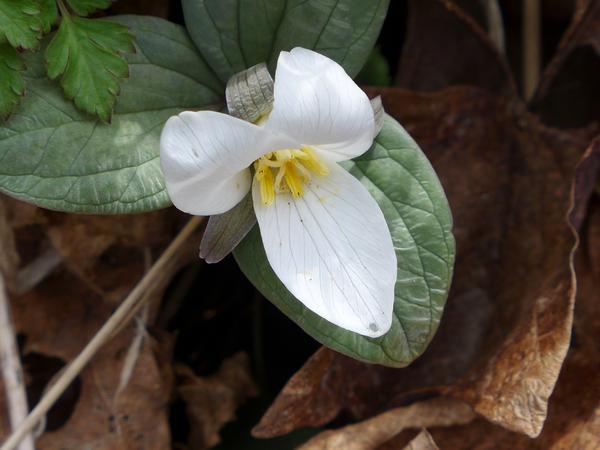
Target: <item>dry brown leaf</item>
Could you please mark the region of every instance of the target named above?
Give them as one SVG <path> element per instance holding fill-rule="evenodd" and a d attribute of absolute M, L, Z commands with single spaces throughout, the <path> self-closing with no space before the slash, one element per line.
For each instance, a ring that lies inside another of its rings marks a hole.
<path fill-rule="evenodd" d="M 68 268 L 76 274 L 105 299 L 112 302 L 118 302 L 124 298 L 146 271 L 146 250 L 154 250 L 157 254 L 170 241 L 176 230 L 180 228 L 183 215 L 169 209 L 140 215 L 98 216 L 66 214 L 46 211 L 45 215 L 48 223 L 45 229 L 52 243 L 62 256 Z"/>
<path fill-rule="evenodd" d="M 250 372 L 248 355 L 243 352 L 239 352 L 224 361 L 217 373 L 208 377 L 198 377 L 188 368 L 180 368 L 179 371 L 184 381 L 178 388 L 179 394 L 186 404 L 187 413 L 191 427 L 189 442 L 190 448 L 197 450 L 207 449 L 220 442 L 219 430 L 227 423 L 235 419 L 235 412 L 248 398 L 256 396 L 258 392 Z"/>
<path fill-rule="evenodd" d="M 436 444 L 433 438 L 427 430 L 423 429 L 403 450 L 439 450 L 439 448 Z"/>
<path fill-rule="evenodd" d="M 576 255 L 576 266 L 578 278 L 578 290 L 574 320 L 574 338 L 555 390 L 550 400 L 548 417 L 541 435 L 534 440 L 490 424 L 482 420 L 477 420 L 467 425 L 445 429 L 435 428 L 430 430 L 438 443 L 446 450 L 461 450 L 465 448 L 476 450 L 510 449 L 567 450 L 596 450 L 600 444 L 600 386 L 597 382 L 600 378 L 600 350 L 597 345 L 600 340 L 600 303 L 598 299 L 598 285 L 600 278 L 600 198 L 593 192 L 600 175 L 600 140 L 596 139 L 585 154 L 577 168 L 573 185 L 573 209 L 570 216 L 573 223 L 580 226 L 583 221 L 580 247 Z M 407 436 L 399 436 L 390 442 L 389 448 L 397 448 L 405 442 Z M 585 214 L 591 197 L 590 214 Z"/>
<path fill-rule="evenodd" d="M 166 406 L 169 395 L 169 387 L 163 383 L 149 344 L 143 347 L 129 384 L 117 398 L 115 394 L 119 385 L 121 368 L 133 335 L 133 327 L 129 327 L 110 341 L 96 356 L 91 363 L 79 376 L 80 391 L 74 407 L 65 423 L 55 431 L 44 433 L 37 442 L 37 449 L 79 449 L 85 444 L 86 448 L 101 449 L 130 448 L 159 449 L 168 448 L 170 440 L 166 412 Z M 73 359 L 111 313 L 112 307 L 89 289 L 85 284 L 68 272 L 63 271 L 52 276 L 29 293 L 13 301 L 15 327 L 25 339 L 24 356 L 34 354 L 57 358 L 65 362 Z M 63 414 L 66 407 L 64 399 L 61 407 Z M 76 388 L 70 393 L 77 396 Z"/>
<path fill-rule="evenodd" d="M 32 358 L 53 361 L 55 372 L 57 361 L 65 363 L 73 359 L 98 330 L 114 309 L 115 303 L 139 281 L 148 263 L 148 248 L 158 253 L 177 231 L 182 215 L 171 210 L 146 215 L 113 217 L 74 216 L 38 210 L 32 214 L 22 211 L 21 203 L 9 200 L 10 216 L 19 250 L 25 254 L 25 262 L 33 260 L 43 251 L 47 233 L 64 258 L 68 270 L 59 269 L 32 290 L 12 299 L 16 328 L 24 343 L 23 352 L 26 363 Z M 124 369 L 132 343 L 140 331 L 134 322 L 115 335 L 93 360 L 48 415 L 48 430 L 38 440 L 37 449 L 79 449 L 84 445 L 96 449 L 162 449 L 170 447 L 170 434 L 167 417 L 172 377 L 169 373 L 170 366 L 163 362 L 171 359 L 145 330 L 126 384 L 122 386 Z M 164 269 L 144 296 L 158 299 L 178 269 L 196 257 L 200 236 L 198 231 L 190 240 L 189 246 L 181 250 Z M 40 374 L 34 366 L 25 368 L 28 385 L 41 388 L 51 374 Z"/>
<path fill-rule="evenodd" d="M 325 347 L 321 347 L 287 383 L 284 392 L 265 414 L 260 423 L 253 428 L 252 433 L 255 437 L 269 437 L 288 433 L 307 424 L 317 424 L 326 423 L 335 418 L 340 409 L 339 394 L 333 385 L 330 389 L 327 385 L 328 375 L 331 371 L 333 362 L 336 356 L 334 352 Z"/>
<path fill-rule="evenodd" d="M 439 426 L 441 427 L 467 423 L 475 419 L 475 414 L 470 406 L 462 402 L 446 398 L 437 398 L 417 403 L 410 406 L 393 409 L 365 421 L 336 430 L 329 430 L 318 434 L 299 448 L 303 450 L 331 450 L 335 449 L 356 450 L 373 450 L 388 441 L 403 430 L 409 428 L 417 428 Z M 413 447 L 416 449 L 429 447 Z"/>

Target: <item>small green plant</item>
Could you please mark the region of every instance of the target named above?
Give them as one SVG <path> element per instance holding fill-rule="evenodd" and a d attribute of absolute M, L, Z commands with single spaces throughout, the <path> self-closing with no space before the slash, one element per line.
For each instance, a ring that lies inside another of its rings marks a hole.
<path fill-rule="evenodd" d="M 158 18 L 127 16 L 93 19 L 82 17 L 110 5 L 110 1 L 0 1 L 2 56 L 2 113 L 7 119 L 0 127 L 0 191 L 42 207 L 75 213 L 112 214 L 146 212 L 175 205 L 193 214 L 212 215 L 200 253 L 214 262 L 233 250 L 240 268 L 263 294 L 309 334 L 326 345 L 360 360 L 392 366 L 405 366 L 424 351 L 436 331 L 450 286 L 454 257 L 451 214 L 443 190 L 428 160 L 401 125 L 384 113 L 379 100 L 372 101 L 352 82 L 371 54 L 388 7 L 388 0 L 366 2 L 359 0 L 288 2 L 283 0 L 241 2 L 237 11 L 234 0 L 184 0 L 185 28 Z M 315 216 L 311 207 L 293 216 L 312 199 L 324 206 Z M 254 178 L 254 201 L 247 195 Z M 331 192 L 317 196 L 317 187 Z M 58 30 L 44 37 L 56 24 Z M 226 108 L 233 117 L 219 113 Z"/>

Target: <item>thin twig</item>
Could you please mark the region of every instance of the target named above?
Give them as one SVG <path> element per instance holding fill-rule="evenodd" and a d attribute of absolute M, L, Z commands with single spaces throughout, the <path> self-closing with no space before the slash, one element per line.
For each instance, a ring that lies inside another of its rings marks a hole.
<path fill-rule="evenodd" d="M 523 94 L 525 99 L 528 100 L 532 98 L 538 83 L 541 65 L 541 9 L 540 0 L 524 0 L 522 14 L 522 46 Z"/>
<path fill-rule="evenodd" d="M 23 423 L 28 413 L 28 408 L 27 401 L 23 379 L 23 374 L 11 319 L 10 308 L 7 296 L 2 273 L 0 273 L 0 361 L 9 412 L 11 428 L 15 430 Z M 28 429 L 18 447 L 19 450 L 35 450 L 34 439 Z"/>
<path fill-rule="evenodd" d="M 136 330 L 124 361 L 120 376 L 119 384 L 114 396 L 115 402 L 129 383 L 140 355 L 146 335 L 147 335 L 146 326 L 149 314 L 149 305 L 147 302 L 143 307 L 141 312 L 136 316 Z"/>
<path fill-rule="evenodd" d="M 114 331 L 122 325 L 125 317 L 133 317 L 132 313 L 138 310 L 150 296 L 144 295 L 146 291 L 151 290 L 160 279 L 160 274 L 174 264 L 178 252 L 187 242 L 197 228 L 202 223 L 203 217 L 193 217 L 138 284 L 76 358 L 67 366 L 65 371 L 56 382 L 46 393 L 29 415 L 4 443 L 0 450 L 13 450 L 25 436 L 47 412 L 96 353 L 112 336 Z"/>
<path fill-rule="evenodd" d="M 14 293 L 20 295 L 30 290 L 42 281 L 62 263 L 62 256 L 55 248 L 51 246 L 33 261 L 17 273 L 15 284 Z"/>
<path fill-rule="evenodd" d="M 505 39 L 504 28 L 501 10 L 498 4 L 498 0 L 481 0 L 482 5 L 486 19 L 489 38 L 496 46 L 501 53 L 505 54 Z"/>
<path fill-rule="evenodd" d="M 114 403 L 118 399 L 120 395 L 129 383 L 139 357 L 146 334 L 146 326 L 149 314 L 149 303 L 145 303 L 141 311 L 137 314 L 136 321 L 136 330 L 124 361 L 120 376 L 119 384 L 114 397 Z M 152 260 L 150 248 L 146 246 L 144 253 L 145 272 L 148 272 L 152 266 Z"/>

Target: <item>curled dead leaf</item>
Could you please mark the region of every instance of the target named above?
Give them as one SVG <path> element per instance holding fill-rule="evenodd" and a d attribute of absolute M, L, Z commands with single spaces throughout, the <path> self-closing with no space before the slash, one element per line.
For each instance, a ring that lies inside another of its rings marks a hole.
<path fill-rule="evenodd" d="M 50 212 L 36 213 L 35 233 L 31 233 L 32 220 L 19 223 L 13 213 L 12 220 L 18 248 L 36 260 L 48 233 L 59 249 L 67 267 L 55 271 L 22 295 L 14 295 L 12 302 L 16 330 L 22 338 L 26 376 L 30 387 L 39 397 L 42 389 L 59 370 L 76 356 L 111 314 L 119 292 L 126 292 L 138 282 L 148 263 L 146 248 L 159 248 L 171 239 L 176 230 L 180 215 L 164 211 L 159 214 L 138 216 L 97 218 L 68 216 Z M 161 449 L 170 447 L 170 432 L 166 415 L 172 380 L 168 373 L 170 367 L 162 362 L 171 356 L 154 353 L 159 348 L 145 328 L 146 324 L 135 321 L 113 334 L 112 338 L 95 356 L 47 416 L 48 430 L 38 439 L 38 447 L 43 449 L 80 448 L 82 442 L 99 449 L 128 448 Z M 159 299 L 177 271 L 196 256 L 194 247 L 200 243 L 200 231 L 190 237 L 189 246 L 179 248 L 142 295 L 149 299 Z M 107 265 L 104 260 L 107 241 L 110 246 L 135 249 L 135 254 L 144 256 L 137 267 L 129 267 L 129 258 L 113 260 Z M 116 284 L 111 287 L 100 283 L 102 276 Z M 89 232 L 92 243 L 84 243 Z"/>
<path fill-rule="evenodd" d="M 147 251 L 159 253 L 181 226 L 183 215 L 170 209 L 139 215 L 103 216 L 75 215 L 46 211 L 47 223 L 45 229 L 53 245 L 64 259 L 66 266 L 83 280 L 96 292 L 108 301 L 116 303 L 126 296 L 147 269 Z"/>
<path fill-rule="evenodd" d="M 439 448 L 436 444 L 433 438 L 427 430 L 423 429 L 403 450 L 439 450 Z"/>
<path fill-rule="evenodd" d="M 227 423 L 235 419 L 235 412 L 247 399 L 255 396 L 259 393 L 250 373 L 248 354 L 239 352 L 224 361 L 216 374 L 208 377 L 198 377 L 188 368 L 179 368 L 179 375 L 184 379 L 178 388 L 178 393 L 186 404 L 186 408 L 191 427 L 189 442 L 190 448 L 200 450 L 210 448 L 220 442 L 219 430 Z"/>
<path fill-rule="evenodd" d="M 475 418 L 475 414 L 470 406 L 462 402 L 446 398 L 436 398 L 404 407 L 392 409 L 370 419 L 336 430 L 325 431 L 312 438 L 299 449 L 304 450 L 331 450 L 335 449 L 358 450 L 373 450 L 388 441 L 403 430 L 408 428 L 439 427 L 468 423 Z M 425 446 L 427 439 L 426 435 L 410 448 L 417 449 L 438 448 Z"/>
<path fill-rule="evenodd" d="M 38 449 L 80 448 L 82 441 L 96 449 L 135 448 L 162 449 L 168 447 L 170 441 L 166 412 L 166 406 L 169 395 L 169 386 L 163 383 L 151 346 L 147 341 L 141 350 L 129 384 L 117 395 L 122 367 L 134 333 L 134 327 L 128 327 L 116 336 L 103 347 L 90 364 L 79 376 L 78 380 L 50 413 L 48 421 L 54 424 L 51 428 L 52 432 L 46 432 L 38 439 Z M 23 296 L 15 297 L 12 303 L 16 329 L 23 336 L 25 343 L 23 351 L 26 364 L 31 355 L 47 361 L 56 361 L 61 366 L 74 358 L 111 313 L 112 307 L 86 286 L 83 282 L 67 271 L 61 271 L 51 276 L 37 287 Z M 29 375 L 29 383 L 38 384 L 45 381 Z M 32 369 L 25 365 L 26 374 Z"/>

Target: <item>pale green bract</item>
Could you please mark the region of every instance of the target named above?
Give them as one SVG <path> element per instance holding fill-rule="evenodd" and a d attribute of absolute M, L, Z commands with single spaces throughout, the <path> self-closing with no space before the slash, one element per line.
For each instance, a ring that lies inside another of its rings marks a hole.
<path fill-rule="evenodd" d="M 438 326 L 451 282 L 455 252 L 450 210 L 442 188 L 429 162 L 414 141 L 393 118 L 386 116 L 383 128 L 370 151 L 352 161 L 344 164 L 349 171 L 359 179 L 377 201 L 391 230 L 398 263 L 398 276 L 395 288 L 394 319 L 390 331 L 380 338 L 369 338 L 334 325 L 310 311 L 289 293 L 269 266 L 257 227 L 234 250 L 236 260 L 247 277 L 267 298 L 309 334 L 325 345 L 354 358 L 368 362 L 397 367 L 406 366 L 425 350 Z"/>

